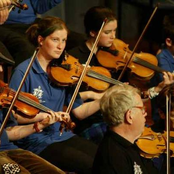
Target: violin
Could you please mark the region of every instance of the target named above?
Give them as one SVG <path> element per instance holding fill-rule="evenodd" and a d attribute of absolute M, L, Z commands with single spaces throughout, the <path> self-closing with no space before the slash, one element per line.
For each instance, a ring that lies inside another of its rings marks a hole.
<path fill-rule="evenodd" d="M 42 111 L 47 113 L 50 109 L 46 107 L 39 103 L 39 100 L 33 95 L 29 93 L 24 92 L 20 92 L 18 98 L 15 102 L 14 107 L 14 111 L 24 117 L 29 118 L 33 118 L 37 115 L 39 111 Z M 0 104 L 1 108 L 7 108 L 9 107 L 14 96 L 16 92 L 13 89 L 9 88 L 7 84 L 0 80 Z M 68 122 L 62 117 L 63 120 L 60 122 L 63 122 L 66 127 L 65 126 L 66 131 L 67 129 L 71 130 L 74 129 L 75 125 L 75 123 L 70 121 L 71 122 Z"/>
<path fill-rule="evenodd" d="M 111 69 L 113 69 L 113 68 L 117 71 L 123 69 L 126 63 L 129 59 L 132 53 L 133 52 L 129 49 L 129 45 L 125 43 L 121 40 L 117 39 L 115 39 L 111 47 L 109 48 L 102 48 L 98 51 L 96 55 L 99 63 L 104 67 Z M 128 67 L 133 74 L 140 78 L 144 80 L 149 80 L 153 77 L 154 73 L 154 72 L 153 68 L 157 66 L 158 62 L 156 57 L 154 55 L 147 53 L 142 52 L 138 53 L 134 53 L 133 55 L 133 58 Z"/>
<path fill-rule="evenodd" d="M 50 77 L 51 80 L 56 84 L 60 86 L 67 86 L 72 85 L 77 83 L 82 72 L 84 67 L 79 63 L 78 59 L 77 59 L 72 56 L 68 55 L 66 55 L 66 60 L 62 60 L 64 61 L 59 65 L 55 63 L 48 67 L 48 73 Z M 102 67 L 92 66 L 93 67 L 89 67 L 86 74 L 83 79 L 83 82 L 89 87 L 95 90 L 100 91 L 105 91 L 110 85 L 111 84 L 115 85 L 116 84 L 122 84 L 121 82 L 112 78 L 110 72 L 106 69 Z"/>
<path fill-rule="evenodd" d="M 167 142 L 166 138 L 167 136 L 166 132 L 162 133 L 157 133 L 151 130 L 151 128 L 149 128 L 145 127 L 144 131 L 141 136 L 140 136 L 136 142 L 136 143 L 140 150 L 140 155 L 146 158 L 150 158 L 159 157 L 160 154 L 165 153 L 166 153 L 167 146 Z M 174 131 L 170 131 L 170 157 L 174 157 Z"/>

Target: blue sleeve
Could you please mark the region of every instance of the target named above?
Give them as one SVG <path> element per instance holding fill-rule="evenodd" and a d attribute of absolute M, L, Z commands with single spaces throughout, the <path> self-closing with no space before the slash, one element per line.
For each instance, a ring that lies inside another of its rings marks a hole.
<path fill-rule="evenodd" d="M 163 56 L 159 56 L 158 59 L 158 66 L 164 70 L 171 72 L 170 66 L 169 65 L 169 61 L 167 60 L 168 59 Z M 158 78 L 159 76 L 159 80 L 160 82 L 163 81 L 163 74 L 161 73 L 159 73 Z"/>
<path fill-rule="evenodd" d="M 169 61 L 164 57 L 159 57 L 158 62 L 159 67 L 160 67 L 164 70 L 171 72 L 172 72 L 172 71 L 169 65 Z"/>
<path fill-rule="evenodd" d="M 42 14 L 48 11 L 54 7 L 58 4 L 62 2 L 62 0 L 31 0 L 31 4 L 33 8 L 35 11 L 35 13 Z"/>

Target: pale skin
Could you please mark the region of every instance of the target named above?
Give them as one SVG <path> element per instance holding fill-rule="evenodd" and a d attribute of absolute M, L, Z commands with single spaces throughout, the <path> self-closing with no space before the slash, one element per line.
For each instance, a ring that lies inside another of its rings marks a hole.
<path fill-rule="evenodd" d="M 97 100 L 101 99 L 102 95 L 103 96 L 105 92 L 98 93 L 93 91 L 83 91 L 85 92 L 80 92 L 80 95 L 83 101 L 85 101 L 89 99 L 93 100 Z"/>
<path fill-rule="evenodd" d="M 8 8 L 11 4 L 11 0 L 1 0 L 0 3 L 0 25 L 4 23 L 7 19 L 9 15 L 9 11 Z"/>
<path fill-rule="evenodd" d="M 11 127 L 6 128 L 6 130 L 9 140 L 14 141 L 14 140 L 18 140 L 28 136 L 36 132 L 37 131 L 33 128 L 34 124 L 31 124 L 27 125 L 23 125 Z M 42 121 L 46 121 L 46 123 L 44 124 L 39 122 L 38 124 L 38 128 L 39 130 L 43 130 L 46 127 L 52 124 L 53 124 L 58 121 L 62 121 L 61 114 L 62 113 L 57 113 L 50 111 L 50 113 L 49 114 L 45 113 L 42 114 L 45 114 L 45 119 L 42 119 Z"/>
<path fill-rule="evenodd" d="M 114 40 L 116 36 L 117 22 L 116 20 L 113 20 L 109 22 L 105 24 L 105 25 L 100 36 L 98 44 L 94 52 L 95 54 L 100 46 L 106 47 L 110 47 L 113 43 Z M 87 47 L 91 50 L 97 36 L 98 32 L 92 31 L 90 33 L 90 37 L 86 42 Z"/>

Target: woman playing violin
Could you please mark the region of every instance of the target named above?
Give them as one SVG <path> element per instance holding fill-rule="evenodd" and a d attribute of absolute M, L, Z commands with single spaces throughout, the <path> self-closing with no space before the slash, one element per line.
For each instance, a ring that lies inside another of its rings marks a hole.
<path fill-rule="evenodd" d="M 34 94 L 40 101 L 43 105 L 53 110 L 55 115 L 62 111 L 64 105 L 68 105 L 69 102 L 73 93 L 73 89 L 70 87 L 60 87 L 55 85 L 49 78 L 47 71 L 48 66 L 53 59 L 57 59 L 60 63 L 65 57 L 64 49 L 65 49 L 68 32 L 68 30 L 64 22 L 60 18 L 54 17 L 44 17 L 37 23 L 33 25 L 29 28 L 27 32 L 29 40 L 37 47 L 39 47 L 39 51 L 31 69 L 27 77 L 23 86 L 22 91 Z M 94 156 L 96 151 L 96 145 L 89 141 L 77 136 L 71 131 L 64 131 L 62 135 L 60 136 L 59 126 L 60 128 L 60 122 L 57 122 L 40 132 L 32 135 L 20 141 L 18 141 L 18 145 L 22 148 L 29 150 L 37 154 L 46 159 L 55 165 L 67 171 L 71 171 L 79 173 L 91 173 L 91 169 L 93 161 Z M 83 119 L 89 116 L 95 112 L 99 110 L 99 100 L 84 103 L 78 95 L 73 105 L 72 112 L 76 117 L 78 119 Z M 22 63 L 17 67 L 15 69 L 10 82 L 10 87 L 16 90 L 20 82 L 29 63 L 30 58 Z M 63 115 L 67 115 L 67 119 L 70 116 L 66 113 L 63 113 Z M 40 121 L 38 124 L 38 131 L 40 128 Z M 18 116 L 18 120 L 22 121 L 21 117 Z"/>
<path fill-rule="evenodd" d="M 96 38 L 102 24 L 102 23 L 106 17 L 107 19 L 107 21 L 104 27 L 102 32 L 97 46 L 94 52 L 93 58 L 92 59 L 90 63 L 91 67 L 93 65 L 98 65 L 97 62 L 96 54 L 100 46 L 101 47 L 110 47 L 115 39 L 117 26 L 117 21 L 115 15 L 111 10 L 111 9 L 104 7 L 97 6 L 89 9 L 86 13 L 84 19 L 84 24 L 86 32 L 87 38 L 86 42 L 79 46 L 74 48 L 68 52 L 71 54 L 71 55 L 79 59 L 79 62 L 84 65 L 89 55 Z"/>
<path fill-rule="evenodd" d="M 107 21 L 100 36 L 98 44 L 95 50 L 92 58 L 90 64 L 90 66 L 99 66 L 96 55 L 97 52 L 100 47 L 110 47 L 115 39 L 117 26 L 117 21 L 115 15 L 112 11 L 111 9 L 104 7 L 97 6 L 89 9 L 86 13 L 84 19 L 84 24 L 86 32 L 87 38 L 86 42 L 82 43 L 80 46 L 76 47 L 69 51 L 67 52 L 71 55 L 78 59 L 81 64 L 85 64 L 87 60 L 94 43 L 101 26 L 101 25 L 105 18 L 107 18 Z M 103 136 L 103 134 L 106 130 L 106 125 L 107 124 L 103 123 L 103 119 L 99 111 L 98 113 L 96 113 L 91 117 L 79 122 L 80 121 L 76 120 L 77 126 L 75 129 L 76 132 L 87 138 L 92 140 L 96 143 L 100 142 Z M 81 87 L 81 91 L 85 91 L 86 89 Z M 93 126 L 93 128 L 89 129 L 88 128 L 90 127 Z"/>
<path fill-rule="evenodd" d="M 36 130 L 32 127 L 35 127 L 33 123 L 26 125 L 17 125 L 17 123 L 15 119 L 11 116 L 8 121 L 4 130 L 0 138 L 0 159 L 1 157 L 0 164 L 0 173 L 11 173 L 11 172 L 16 170 L 16 173 L 47 173 L 64 174 L 64 172 L 57 168 L 53 165 L 35 154 L 26 150 L 20 149 L 11 141 L 15 141 L 25 137 L 31 134 L 36 132 Z M 60 119 L 61 118 L 51 114 L 45 113 L 45 119 L 49 118 L 49 122 L 47 122 L 47 125 L 42 125 L 42 130 L 51 124 L 52 124 Z M 2 112 L 0 114 L 0 127 L 2 126 L 3 122 L 3 118 L 4 116 Z M 3 70 L 2 65 L 0 65 L 0 72 L 4 71 Z M 35 166 L 34 168 L 32 167 Z"/>

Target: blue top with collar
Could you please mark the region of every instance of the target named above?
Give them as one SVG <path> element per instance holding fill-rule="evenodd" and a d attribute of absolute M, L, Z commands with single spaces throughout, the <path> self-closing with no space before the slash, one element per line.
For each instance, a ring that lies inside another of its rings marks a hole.
<path fill-rule="evenodd" d="M 72 94 L 73 92 L 72 88 L 58 87 L 52 84 L 48 78 L 48 74 L 44 72 L 36 58 L 29 72 L 22 88 L 22 91 L 33 94 L 34 95 L 38 98 L 41 104 L 54 111 L 62 111 L 65 104 L 68 105 L 68 104 L 71 99 Z M 60 133 L 59 129 L 61 123 L 57 122 L 43 130 L 43 131 L 39 133 L 35 133 L 23 139 L 18 141 L 17 144 L 20 147 L 24 149 L 29 150 L 37 154 L 38 154 L 43 150 L 49 145 L 55 142 L 60 142 L 66 140 L 70 138 L 75 135 L 70 131 L 64 131 L 62 135 L 60 137 Z M 10 84 L 9 83 L 10 88 L 17 90 L 17 89 L 26 70 L 29 63 L 30 59 L 27 59 L 27 60 L 23 62 L 16 68 L 15 69 L 11 79 Z M 76 98 L 75 103 L 74 101 L 73 109 L 81 105 L 82 101 L 79 95 Z"/>
<path fill-rule="evenodd" d="M 27 10 L 21 10 L 20 14 L 17 9 L 11 11 L 8 18 L 6 22 L 6 24 L 19 23 L 26 24 L 30 24 L 34 22 L 37 16 L 37 14 L 43 14 L 48 11 L 54 7 L 58 4 L 62 2 L 62 0 L 30 0 L 23 0 L 22 3 L 23 4 L 27 4 L 28 8 Z"/>

